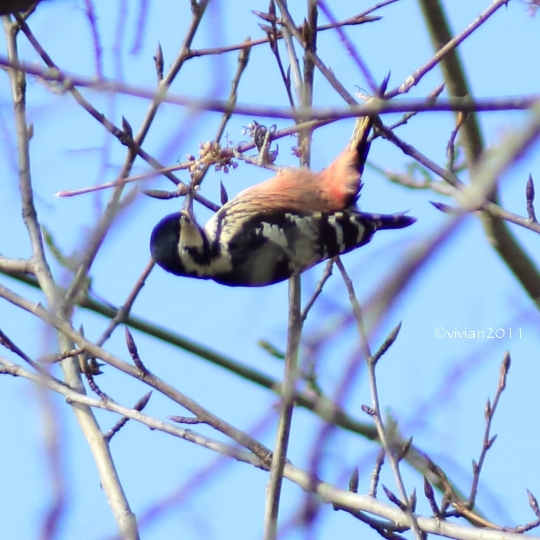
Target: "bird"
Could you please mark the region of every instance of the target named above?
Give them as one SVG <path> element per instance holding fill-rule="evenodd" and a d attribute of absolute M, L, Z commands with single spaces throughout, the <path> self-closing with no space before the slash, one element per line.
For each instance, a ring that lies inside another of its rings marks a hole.
<path fill-rule="evenodd" d="M 260 287 L 278 283 L 304 271 L 327 259 L 346 253 L 368 243 L 377 230 L 405 228 L 417 220 L 403 212 L 389 215 L 361 212 L 356 205 L 362 185 L 361 179 L 370 144 L 368 138 L 373 122 L 370 116 L 358 118 L 350 142 L 337 158 L 322 172 L 314 172 L 306 168 L 284 168 L 273 178 L 244 190 L 217 210 L 203 228 L 195 221 L 189 204 L 181 211 L 165 216 L 153 229 L 150 241 L 150 251 L 156 263 L 166 271 L 176 275 L 211 280 L 227 286 Z"/>
<path fill-rule="evenodd" d="M 40 0 L 0 0 L 0 15 L 5 15 L 25 11 L 37 4 Z"/>

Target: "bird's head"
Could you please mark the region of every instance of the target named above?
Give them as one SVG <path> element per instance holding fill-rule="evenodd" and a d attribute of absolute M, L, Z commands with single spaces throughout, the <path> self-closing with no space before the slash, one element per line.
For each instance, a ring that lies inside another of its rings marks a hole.
<path fill-rule="evenodd" d="M 167 271 L 177 275 L 197 276 L 201 273 L 196 270 L 206 256 L 209 248 L 208 241 L 204 232 L 195 221 L 188 211 L 184 210 L 166 216 L 159 222 L 153 230 L 150 241 L 150 251 L 157 264 Z"/>

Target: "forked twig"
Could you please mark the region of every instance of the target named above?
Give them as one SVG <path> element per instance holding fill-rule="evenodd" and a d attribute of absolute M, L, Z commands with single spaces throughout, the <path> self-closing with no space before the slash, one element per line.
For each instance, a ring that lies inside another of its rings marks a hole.
<path fill-rule="evenodd" d="M 488 451 L 492 446 L 496 439 L 496 435 L 492 437 L 490 433 L 493 419 L 501 396 L 506 386 L 506 381 L 511 362 L 510 352 L 506 352 L 501 365 L 498 385 L 493 402 L 488 399 L 485 409 L 485 419 L 486 423 L 482 447 L 479 458 L 477 462 L 473 460 L 473 477 L 470 494 L 466 506 L 470 509 L 474 508 L 478 489 L 478 485 L 484 462 Z"/>
<path fill-rule="evenodd" d="M 386 97 L 391 98 L 407 92 L 414 86 L 430 71 L 441 62 L 443 58 L 455 49 L 480 26 L 486 22 L 496 11 L 507 4 L 509 0 L 496 0 L 468 26 L 451 40 L 438 50 L 434 56 L 420 68 L 412 74 L 398 87 L 388 92 Z"/>
<path fill-rule="evenodd" d="M 355 317 L 367 365 L 372 399 L 373 408 L 363 408 L 372 418 L 376 426 L 381 444 L 384 450 L 392 469 L 400 494 L 400 499 L 395 498 L 395 501 L 407 515 L 409 520 L 409 524 L 417 540 L 423 540 L 423 535 L 420 530 L 415 516 L 411 499 L 407 496 L 405 488 L 399 468 L 399 461 L 396 457 L 388 441 L 380 410 L 375 370 L 377 359 L 381 357 L 384 352 L 380 352 L 374 356 L 371 353 L 367 334 L 364 326 L 361 308 L 356 296 L 352 282 L 339 257 L 336 262 L 341 273 L 348 292 L 354 317 Z M 397 332 L 393 332 L 394 336 L 391 342 L 393 342 L 397 336 Z"/>

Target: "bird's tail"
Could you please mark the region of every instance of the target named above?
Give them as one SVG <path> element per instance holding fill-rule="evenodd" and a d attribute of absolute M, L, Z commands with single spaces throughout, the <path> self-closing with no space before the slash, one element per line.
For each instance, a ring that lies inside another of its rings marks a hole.
<path fill-rule="evenodd" d="M 407 227 L 411 225 L 417 221 L 417 218 L 407 215 L 406 212 L 402 212 L 393 214 L 376 214 L 360 212 L 360 214 L 364 220 L 369 220 L 374 224 L 375 230 L 394 229 L 399 229 Z"/>
<path fill-rule="evenodd" d="M 370 144 L 368 140 L 372 125 L 372 118 L 365 116 L 357 119 L 350 142 L 337 158 L 320 174 L 321 184 L 320 188 L 321 198 L 326 201 L 326 210 L 333 211 L 342 210 L 354 204 L 358 197 L 362 184 L 361 180 L 362 174 L 369 150 Z"/>
<path fill-rule="evenodd" d="M 369 151 L 370 147 L 370 143 L 368 140 L 373 123 L 373 118 L 368 116 L 367 116 L 357 118 L 348 148 L 348 153 L 353 156 L 352 164 L 358 172 L 360 176 L 362 175 Z"/>

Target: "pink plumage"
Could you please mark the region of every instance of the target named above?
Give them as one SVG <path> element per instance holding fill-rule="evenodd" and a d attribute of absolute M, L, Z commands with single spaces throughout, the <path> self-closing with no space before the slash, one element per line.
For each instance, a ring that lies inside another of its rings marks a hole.
<path fill-rule="evenodd" d="M 284 168 L 273 178 L 244 190 L 235 197 L 234 201 L 241 201 L 247 212 L 258 211 L 263 204 L 266 210 L 272 211 L 284 208 L 295 211 L 310 212 L 329 212 L 342 210 L 354 204 L 360 191 L 363 168 L 369 147 L 368 138 L 372 123 L 369 117 L 358 118 L 351 141 L 341 153 L 327 168 L 320 172 L 315 172 L 308 169 L 294 168 Z"/>

